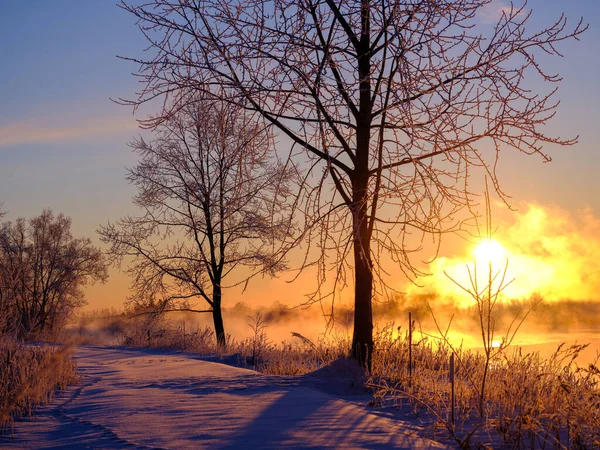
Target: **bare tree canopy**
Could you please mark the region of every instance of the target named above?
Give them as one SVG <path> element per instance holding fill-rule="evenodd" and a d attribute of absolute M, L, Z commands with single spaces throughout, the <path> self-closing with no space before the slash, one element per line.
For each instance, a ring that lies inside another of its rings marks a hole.
<path fill-rule="evenodd" d="M 495 171 L 500 150 L 510 148 L 550 160 L 543 150 L 544 144 L 571 145 L 575 140 L 545 135 L 545 124 L 554 114 L 558 104 L 553 95 L 560 77 L 545 70 L 541 60 L 560 55 L 557 47 L 563 40 L 576 39 L 587 28 L 580 22 L 570 29 L 563 15 L 545 29 L 531 30 L 530 14 L 525 5 L 502 11 L 495 25 L 483 24 L 478 14 L 490 0 L 218 0 L 153 0 L 140 5 L 121 4 L 139 19 L 138 26 L 149 42 L 149 59 L 126 58 L 141 64 L 137 75 L 144 86 L 136 100 L 122 102 L 136 106 L 159 97 L 164 101 L 162 115 L 148 125 L 154 125 L 188 102 L 192 91 L 226 92 L 230 102 L 259 113 L 302 151 L 307 162 L 305 211 L 309 222 L 321 221 L 321 248 L 331 248 L 337 253 L 338 282 L 346 283 L 344 263 L 354 272 L 355 308 L 353 354 L 361 363 L 369 365 L 373 349 L 371 299 L 384 270 L 379 264 L 381 251 L 388 253 L 409 278 L 419 275 L 410 259 L 408 242 L 420 234 L 445 232 L 456 226 L 457 212 L 472 201 L 472 173 L 487 173 L 498 193 L 503 196 Z"/>
<path fill-rule="evenodd" d="M 139 165 L 129 171 L 128 180 L 139 189 L 133 201 L 144 213 L 138 217 L 128 217 L 100 229 L 101 239 L 110 245 L 109 254 L 119 263 L 123 257 L 130 257 L 127 271 L 133 279 L 133 293 L 129 300 L 132 306 L 150 308 L 155 312 L 178 311 L 212 312 L 218 342 L 225 346 L 225 333 L 221 310 L 223 288 L 244 283 L 257 274 L 274 274 L 285 267 L 278 249 L 291 229 L 290 216 L 285 214 L 289 172 L 272 156 L 272 137 L 267 129 L 243 110 L 220 101 L 197 97 L 155 128 L 155 138 L 151 143 L 139 138 L 130 145 L 139 156 Z M 201 299 L 209 309 L 199 311 L 196 299 Z"/>
<path fill-rule="evenodd" d="M 27 220 L 20 218 L 13 222 L 3 223 L 0 227 L 0 304 L 1 312 L 0 333 L 15 331 L 20 337 L 39 336 L 55 331 L 60 328 L 76 309 L 86 304 L 82 288 L 91 282 L 100 281 L 104 282 L 108 279 L 107 267 L 101 251 L 92 245 L 90 240 L 86 238 L 74 239 L 70 232 L 71 220 L 62 214 L 55 216 L 51 210 L 44 210 L 40 216 Z"/>

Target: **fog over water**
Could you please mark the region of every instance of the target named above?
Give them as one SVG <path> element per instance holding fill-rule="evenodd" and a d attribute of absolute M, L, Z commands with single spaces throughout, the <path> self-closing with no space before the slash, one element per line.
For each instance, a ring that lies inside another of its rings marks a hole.
<path fill-rule="evenodd" d="M 526 312 L 533 308 L 518 329 L 507 352 L 520 348 L 523 353 L 539 352 L 541 357 L 549 357 L 562 342 L 568 346 L 576 344 L 590 344 L 581 352 L 577 362 L 581 365 L 593 363 L 600 349 L 600 301 L 557 300 L 547 303 L 535 296 L 529 299 L 498 304 L 493 315 L 497 339 L 504 337 L 513 319 L 517 318 L 513 325 L 513 330 Z M 335 306 L 333 322 L 322 313 L 330 308 L 320 308 L 318 304 L 307 308 L 293 308 L 277 302 L 271 306 L 255 308 L 243 303 L 239 303 L 224 310 L 225 331 L 233 339 L 242 340 L 253 336 L 253 327 L 258 313 L 270 343 L 275 345 L 285 342 L 291 343 L 297 340 L 292 333 L 298 333 L 314 342 L 321 340 L 330 341 L 352 337 L 353 310 L 347 306 Z M 392 330 L 395 335 L 408 331 L 408 313 L 411 312 L 415 325 L 415 337 L 417 341 L 424 338 L 433 343 L 438 341 L 440 334 L 432 317 L 432 312 L 440 328 L 445 331 L 451 321 L 449 336 L 453 345 L 476 350 L 482 347 L 481 334 L 476 307 L 465 308 L 455 307 L 452 299 L 443 299 L 433 294 L 417 296 L 400 295 L 387 302 L 374 303 L 374 314 L 376 333 L 386 328 Z M 211 314 L 173 313 L 168 318 L 175 326 L 190 332 L 206 327 L 212 328 L 212 318 Z"/>

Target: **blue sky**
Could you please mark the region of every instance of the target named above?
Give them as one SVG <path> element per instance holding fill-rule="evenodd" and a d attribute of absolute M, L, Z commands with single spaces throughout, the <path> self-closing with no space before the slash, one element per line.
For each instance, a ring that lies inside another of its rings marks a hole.
<path fill-rule="evenodd" d="M 47 206 L 72 216 L 76 231 L 91 234 L 99 221 L 118 208 L 121 214 L 128 203 L 130 193 L 124 179 L 124 166 L 133 162 L 126 144 L 136 133 L 136 123 L 130 109 L 116 105 L 109 98 L 131 94 L 136 89 L 136 82 L 130 74 L 136 67 L 116 58 L 117 53 L 131 54 L 143 48 L 143 43 L 131 17 L 111 2 L 102 0 L 76 1 L 9 1 L 3 2 L 3 10 L 0 16 L 0 58 L 3 68 L 0 72 L 0 197 L 12 217 L 36 214 Z"/>
<path fill-rule="evenodd" d="M 91 237 L 98 242 L 94 234 L 98 225 L 132 211 L 130 200 L 133 191 L 124 179 L 125 167 L 136 163 L 126 143 L 139 132 L 130 108 L 114 104 L 109 98 L 132 97 L 138 85 L 131 73 L 137 68 L 131 63 L 118 59 L 117 55 L 140 56 L 146 44 L 135 26 L 135 20 L 109 0 L 3 0 L 0 18 L 0 197 L 9 218 L 38 215 L 45 206 L 72 216 L 74 233 Z M 555 162 L 547 165 L 536 159 L 513 154 L 503 160 L 500 170 L 506 191 L 517 200 L 552 205 L 565 209 L 591 208 L 596 216 L 600 216 L 600 189 L 597 184 L 600 165 L 600 98 L 598 76 L 600 69 L 600 0 L 533 0 L 528 3 L 534 10 L 534 27 L 548 24 L 564 10 L 573 25 L 582 15 L 591 27 L 579 42 L 570 42 L 561 47 L 566 58 L 552 61 L 550 67 L 565 77 L 558 95 L 562 105 L 551 126 L 552 130 L 566 136 L 580 135 L 580 144 L 564 149 L 547 148 Z M 494 6 L 502 6 L 501 0 L 495 0 Z"/>

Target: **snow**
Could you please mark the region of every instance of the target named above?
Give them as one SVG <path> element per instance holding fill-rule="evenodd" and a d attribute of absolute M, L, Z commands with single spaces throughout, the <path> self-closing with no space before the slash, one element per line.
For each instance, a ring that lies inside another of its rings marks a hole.
<path fill-rule="evenodd" d="M 193 355 L 158 350 L 84 346 L 76 349 L 75 355 L 82 378 L 80 384 L 71 387 L 30 418 L 17 421 L 13 437 L 0 438 L 0 447 L 18 449 L 41 448 L 111 448 L 234 449 L 257 448 L 359 448 L 378 449 L 397 448 L 424 449 L 447 448 L 441 444 L 417 436 L 419 429 L 406 422 L 383 417 L 367 406 L 368 397 L 352 389 L 352 382 L 333 368 L 302 377 L 278 377 L 200 359 Z"/>

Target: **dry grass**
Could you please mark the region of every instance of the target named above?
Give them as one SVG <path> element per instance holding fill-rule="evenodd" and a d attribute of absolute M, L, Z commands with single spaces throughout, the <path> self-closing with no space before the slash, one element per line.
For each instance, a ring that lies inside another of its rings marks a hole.
<path fill-rule="evenodd" d="M 5 337 L 0 337 L 0 431 L 3 435 L 9 425 L 11 425 L 15 417 L 30 415 L 37 406 L 50 400 L 53 396 L 56 389 L 63 389 L 69 384 L 77 381 L 75 364 L 71 358 L 70 350 L 66 347 L 59 348 L 47 345 L 43 346 L 26 345 L 18 341 Z"/>
<path fill-rule="evenodd" d="M 266 327 L 259 313 L 252 320 L 250 326 L 254 334 L 249 338 L 236 344 L 236 351 L 244 357 L 248 364 L 258 371 L 269 374 L 286 376 L 291 375 L 300 375 L 312 372 L 337 359 L 348 356 L 349 341 L 341 337 L 333 337 L 323 338 L 315 342 L 296 332 L 292 332 L 292 341 L 283 341 L 279 344 L 275 344 L 267 338 Z"/>
<path fill-rule="evenodd" d="M 538 354 L 523 354 L 509 349 L 495 357 L 488 367 L 483 416 L 480 410 L 480 388 L 486 362 L 484 354 L 454 348 L 456 360 L 455 383 L 455 422 L 452 422 L 451 384 L 449 373 L 449 362 L 452 349 L 443 343 L 424 340 L 413 344 L 413 369 L 411 377 L 408 368 L 408 341 L 406 335 L 395 336 L 391 326 L 379 332 L 378 345 L 370 386 L 375 389 L 375 396 L 378 404 L 410 406 L 414 413 L 430 418 L 436 428 L 442 427 L 462 448 L 600 449 L 600 373 L 598 362 L 580 368 L 577 363 L 577 358 L 584 345 L 560 346 L 550 359 L 541 359 Z"/>

